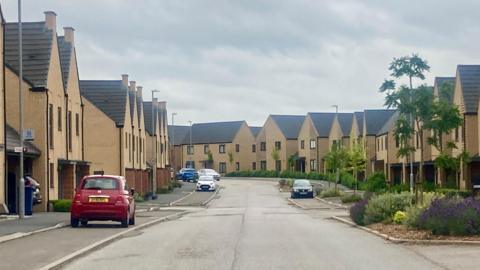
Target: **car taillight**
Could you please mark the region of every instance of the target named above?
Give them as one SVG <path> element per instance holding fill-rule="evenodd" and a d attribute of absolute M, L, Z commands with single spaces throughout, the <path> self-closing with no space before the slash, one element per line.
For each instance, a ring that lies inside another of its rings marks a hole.
<path fill-rule="evenodd" d="M 124 196 L 118 196 L 116 202 L 116 204 L 125 204 L 126 202 L 126 200 Z"/>
<path fill-rule="evenodd" d="M 81 195 L 78 193 L 76 193 L 73 200 L 75 204 L 81 204 Z"/>

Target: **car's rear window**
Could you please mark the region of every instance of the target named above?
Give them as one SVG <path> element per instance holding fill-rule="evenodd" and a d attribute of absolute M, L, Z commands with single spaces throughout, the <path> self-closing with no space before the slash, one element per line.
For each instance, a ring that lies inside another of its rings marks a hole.
<path fill-rule="evenodd" d="M 109 178 L 89 178 L 85 180 L 83 184 L 82 189 L 103 190 L 114 190 L 119 189 L 119 182 L 117 179 Z"/>

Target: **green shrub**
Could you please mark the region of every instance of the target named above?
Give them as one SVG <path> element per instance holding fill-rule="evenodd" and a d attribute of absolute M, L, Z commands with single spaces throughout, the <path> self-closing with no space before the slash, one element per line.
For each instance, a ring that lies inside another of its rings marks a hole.
<path fill-rule="evenodd" d="M 404 192 L 409 191 L 409 185 L 407 184 L 397 184 L 399 185 L 394 185 L 389 187 L 389 191 L 393 193 L 400 193 Z"/>
<path fill-rule="evenodd" d="M 428 192 L 432 192 L 436 190 L 436 188 L 435 183 L 427 181 L 423 181 L 422 184 L 423 190 L 421 191 Z"/>
<path fill-rule="evenodd" d="M 72 202 L 71 200 L 63 199 L 59 199 L 61 200 L 56 200 L 52 201 L 53 207 L 53 211 L 56 212 L 70 212 L 71 208 Z"/>
<path fill-rule="evenodd" d="M 435 190 L 437 193 L 445 195 L 445 197 L 450 198 L 466 198 L 472 196 L 472 192 L 467 190 L 449 189 L 443 188 Z"/>
<path fill-rule="evenodd" d="M 363 189 L 367 191 L 379 193 L 383 192 L 388 189 L 387 188 L 386 179 L 384 174 L 380 172 L 376 172 L 370 176 L 367 180 L 367 181 L 362 184 Z"/>
<path fill-rule="evenodd" d="M 170 186 L 165 186 L 161 187 L 157 188 L 157 189 L 156 193 L 159 194 L 165 194 L 170 192 L 169 187 Z"/>
<path fill-rule="evenodd" d="M 330 189 L 323 190 L 320 194 L 320 197 L 324 198 L 331 197 L 340 197 L 342 195 L 340 191 L 339 190 L 334 188 L 330 188 Z"/>
<path fill-rule="evenodd" d="M 362 200 L 362 196 L 361 196 L 358 194 L 348 194 L 350 195 L 345 195 L 341 197 L 342 204 L 343 203 L 350 203 L 357 202 L 361 200 Z"/>
<path fill-rule="evenodd" d="M 426 208 L 417 207 L 414 205 L 407 207 L 406 212 L 406 217 L 404 221 L 404 224 L 412 228 L 418 228 L 418 218 L 420 215 L 425 209 Z"/>
<path fill-rule="evenodd" d="M 355 189 L 356 187 L 356 181 L 354 177 L 349 173 L 342 173 L 340 176 L 340 183 L 345 186 L 351 189 Z"/>
<path fill-rule="evenodd" d="M 365 225 L 364 223 L 364 219 L 366 207 L 368 202 L 368 200 L 364 199 L 357 202 L 353 205 L 350 208 L 350 209 L 349 213 L 351 218 L 356 224 L 361 225 Z"/>
<path fill-rule="evenodd" d="M 180 181 L 173 181 L 171 182 L 173 187 L 176 188 L 181 188 L 183 185 L 184 184 Z"/>
<path fill-rule="evenodd" d="M 402 211 L 398 211 L 394 214 L 393 218 L 393 222 L 397 224 L 403 224 L 406 219 L 406 212 Z"/>
<path fill-rule="evenodd" d="M 413 196 L 409 193 L 401 193 L 399 194 L 388 193 L 376 196 L 375 196 L 370 199 L 367 205 L 365 212 L 365 224 L 369 224 L 381 222 L 390 223 L 392 220 L 394 214 L 398 211 L 405 211 L 408 206 L 412 205 L 413 201 Z"/>

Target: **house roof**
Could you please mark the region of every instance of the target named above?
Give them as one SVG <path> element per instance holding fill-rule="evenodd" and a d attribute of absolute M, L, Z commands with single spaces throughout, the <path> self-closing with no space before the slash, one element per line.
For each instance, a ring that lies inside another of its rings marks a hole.
<path fill-rule="evenodd" d="M 394 130 L 396 124 L 397 118 L 398 120 L 399 114 L 397 110 L 387 121 L 379 131 L 377 134 L 377 136 L 379 136 L 390 132 Z"/>
<path fill-rule="evenodd" d="M 395 110 L 381 109 L 375 109 L 373 110 L 365 110 L 364 113 L 365 131 L 366 135 L 376 135 L 384 125 L 390 118 L 395 112 Z"/>
<path fill-rule="evenodd" d="M 23 77 L 36 87 L 46 87 L 53 43 L 53 31 L 45 27 L 45 22 L 27 22 L 22 23 L 23 39 Z M 18 49 L 18 23 L 5 23 L 5 62 L 13 71 L 18 72 L 19 65 L 18 60 L 19 56 Z"/>
<path fill-rule="evenodd" d="M 80 80 L 80 87 L 81 95 L 91 102 L 103 112 L 119 126 L 123 126 L 125 119 L 125 113 L 128 89 L 124 86 L 120 80 Z"/>
<path fill-rule="evenodd" d="M 342 130 L 343 136 L 350 136 L 351 126 L 352 128 L 353 117 L 353 113 L 339 113 L 338 115 L 338 119 L 341 130 Z"/>
<path fill-rule="evenodd" d="M 463 99 L 465 107 L 465 113 L 477 113 L 478 107 L 479 98 L 480 90 L 480 65 L 457 65 L 457 73 L 460 77 L 461 87 L 463 94 Z"/>
<path fill-rule="evenodd" d="M 257 136 L 259 133 L 262 127 L 258 127 L 250 126 L 251 131 L 254 137 L 258 137 Z"/>
<path fill-rule="evenodd" d="M 134 112 L 136 100 L 136 95 L 134 91 L 128 90 L 129 101 L 130 109 L 130 116 L 132 120 L 132 127 L 134 122 L 133 123 Z"/>
<path fill-rule="evenodd" d="M 7 124 L 5 127 L 6 137 L 6 148 L 7 152 L 11 153 L 15 153 L 15 147 L 20 147 L 20 135 L 14 128 Z M 41 154 L 41 151 L 31 143 L 29 142 L 25 142 L 23 146 L 27 149 L 26 150 L 25 154 L 29 155 L 38 156 Z"/>
<path fill-rule="evenodd" d="M 302 125 L 305 118 L 305 116 L 301 115 L 270 115 L 270 116 L 275 122 L 286 139 L 297 139 Z"/>
<path fill-rule="evenodd" d="M 67 91 L 68 77 L 69 77 L 70 69 L 71 56 L 73 52 L 73 47 L 71 43 L 66 41 L 63 35 L 57 38 L 58 41 L 59 51 L 61 68 L 64 85 L 65 92 Z"/>
<path fill-rule="evenodd" d="M 315 128 L 317 132 L 319 137 L 328 137 L 336 114 L 334 113 L 314 113 L 310 112 L 308 114 L 312 120 L 314 127 Z"/>
<path fill-rule="evenodd" d="M 137 106 L 137 114 L 139 125 L 139 129 L 141 125 L 141 120 L 143 101 L 143 98 L 141 96 L 137 96 L 136 98 Z"/>
<path fill-rule="evenodd" d="M 192 144 L 198 144 L 221 143 L 227 143 L 232 142 L 242 125 L 246 121 L 232 121 L 230 122 L 219 122 L 205 123 L 193 124 L 191 128 L 191 132 Z M 190 144 L 190 132 L 188 132 L 183 141 L 183 144 Z"/>
<path fill-rule="evenodd" d="M 189 126 L 169 125 L 168 128 L 169 141 L 173 143 L 173 145 L 181 145 L 189 133 L 190 126 L 189 128 Z M 174 134 L 174 139 L 173 137 Z"/>
<path fill-rule="evenodd" d="M 364 112 L 354 112 L 355 120 L 356 118 L 358 128 L 359 130 L 359 134 L 363 134 L 363 126 Z"/>
<path fill-rule="evenodd" d="M 155 132 L 152 132 L 152 102 L 150 101 L 146 102 L 145 100 L 143 103 L 143 109 L 145 125 L 145 130 L 151 135 Z M 155 131 L 157 123 L 158 122 L 156 122 L 158 118 L 157 117 L 158 113 L 157 112 L 158 108 L 156 107 L 154 107 L 154 111 L 153 116 L 154 117 L 153 124 L 153 128 Z"/>

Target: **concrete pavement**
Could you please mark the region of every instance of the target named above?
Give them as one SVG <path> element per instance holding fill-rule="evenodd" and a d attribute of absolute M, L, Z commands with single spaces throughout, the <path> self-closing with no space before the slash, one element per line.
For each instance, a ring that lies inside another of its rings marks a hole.
<path fill-rule="evenodd" d="M 43 229 L 65 223 L 69 223 L 70 213 L 55 213 L 53 212 L 47 213 L 35 213 L 31 216 L 29 216 L 24 219 L 8 219 L 0 221 L 0 237 L 17 233 L 26 233 Z"/>
<path fill-rule="evenodd" d="M 205 208 L 176 220 L 146 229 L 142 234 L 123 239 L 68 265 L 65 269 L 245 269 L 393 269 L 478 269 L 480 259 L 475 255 L 480 251 L 479 247 L 448 246 L 432 247 L 395 245 L 362 231 L 337 222 L 328 217 L 344 210 L 318 207 L 307 211 L 288 204 L 285 194 L 279 193 L 274 182 L 259 181 L 229 180 L 221 182 L 225 189 Z M 299 203 L 318 205 L 322 202 L 310 200 Z"/>

